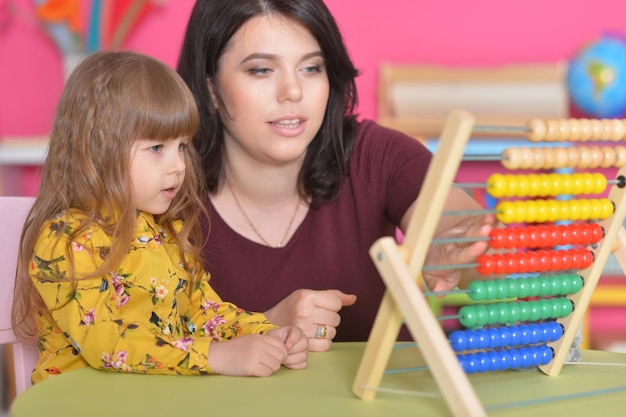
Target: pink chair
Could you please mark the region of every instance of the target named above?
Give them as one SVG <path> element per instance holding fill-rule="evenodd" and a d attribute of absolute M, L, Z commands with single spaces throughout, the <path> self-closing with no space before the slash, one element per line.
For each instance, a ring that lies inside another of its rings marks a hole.
<path fill-rule="evenodd" d="M 11 328 L 11 311 L 15 273 L 17 261 L 19 243 L 22 229 L 26 216 L 34 201 L 34 197 L 15 197 L 1 196 L 0 201 L 0 329 L 0 345 L 10 345 L 8 352 L 12 354 L 4 357 L 12 357 L 12 363 L 5 364 L 9 369 L 8 374 L 13 376 L 13 381 L 9 381 L 8 385 L 16 390 L 10 394 L 18 395 L 31 385 L 30 375 L 38 358 L 38 352 L 35 345 L 25 345 L 18 342 Z"/>

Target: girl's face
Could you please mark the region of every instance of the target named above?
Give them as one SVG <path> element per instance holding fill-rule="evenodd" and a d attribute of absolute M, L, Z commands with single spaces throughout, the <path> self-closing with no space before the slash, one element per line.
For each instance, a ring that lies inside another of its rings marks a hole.
<path fill-rule="evenodd" d="M 213 97 L 222 118 L 225 130 L 225 141 L 229 157 L 235 154 L 244 155 L 263 164 L 279 165 L 291 162 L 302 163 L 307 147 L 318 131 L 322 123 L 329 95 L 329 83 L 322 52 L 318 43 L 306 28 L 295 21 L 272 15 L 253 17 L 234 34 L 218 62 L 216 78 L 219 94 L 223 101 L 222 105 Z"/>
<path fill-rule="evenodd" d="M 163 141 L 138 139 L 134 142 L 131 148 L 130 167 L 130 173 L 132 185 L 133 201 L 135 209 L 156 215 L 164 213 L 169 207 L 184 181 L 186 164 L 185 163 L 185 148 L 188 144 L 188 138 L 179 138 Z"/>

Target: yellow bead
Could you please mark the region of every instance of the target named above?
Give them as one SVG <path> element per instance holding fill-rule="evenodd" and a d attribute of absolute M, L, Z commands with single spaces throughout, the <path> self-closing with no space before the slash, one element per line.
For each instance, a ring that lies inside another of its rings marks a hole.
<path fill-rule="evenodd" d="M 535 200 L 537 201 L 528 202 L 536 205 L 537 217 L 536 221 L 540 223 L 543 223 L 547 221 L 549 213 L 548 204 L 546 200 Z"/>
<path fill-rule="evenodd" d="M 561 212 L 559 201 L 552 199 L 547 201 L 547 221 L 550 222 L 555 222 L 560 220 Z"/>
<path fill-rule="evenodd" d="M 572 194 L 573 186 L 573 179 L 571 174 L 565 174 L 562 176 L 561 189 L 561 194 L 563 195 L 567 195 Z"/>
<path fill-rule="evenodd" d="M 574 174 L 573 179 L 573 188 L 571 194 L 576 195 L 581 194 L 581 193 L 583 189 L 583 183 L 582 174 Z"/>
<path fill-rule="evenodd" d="M 506 189 L 505 196 L 507 197 L 511 197 L 515 196 L 518 188 L 518 176 L 510 174 L 507 174 L 504 176 L 506 184 Z"/>
<path fill-rule="evenodd" d="M 519 175 L 517 179 L 517 196 L 520 197 L 527 197 L 529 194 L 530 187 L 530 183 L 529 176 L 527 175 Z"/>
<path fill-rule="evenodd" d="M 497 217 L 501 222 L 506 224 L 513 223 L 515 218 L 515 213 L 514 209 L 513 202 L 509 201 L 503 201 L 496 206 L 497 210 Z"/>
<path fill-rule="evenodd" d="M 525 222 L 527 215 L 527 202 L 522 200 L 518 200 L 513 202 L 514 209 L 515 215 L 514 214 L 515 221 L 516 223 L 520 223 Z"/>
<path fill-rule="evenodd" d="M 580 199 L 579 201 L 578 199 L 579 213 L 579 219 L 585 221 L 590 219 L 592 214 L 592 206 L 594 202 L 588 199 Z"/>
<path fill-rule="evenodd" d="M 492 175 L 488 178 L 487 185 L 487 192 L 492 196 L 496 198 L 501 198 L 505 195 L 506 191 L 506 183 L 503 175 L 497 173 Z"/>
<path fill-rule="evenodd" d="M 594 186 L 591 192 L 591 193 L 596 194 L 600 194 L 604 192 L 607 186 L 607 181 L 606 177 L 602 174 L 596 172 L 592 174 L 594 183 Z"/>
<path fill-rule="evenodd" d="M 558 202 L 560 210 L 559 220 L 564 221 L 569 220 L 570 216 L 570 206 L 568 201 L 560 201 Z"/>
<path fill-rule="evenodd" d="M 583 188 L 582 193 L 583 194 L 590 194 L 593 192 L 594 186 L 593 176 L 589 173 L 585 172 L 587 173 L 582 173 Z"/>
<path fill-rule="evenodd" d="M 567 202 L 569 206 L 569 211 L 570 217 L 569 215 L 569 220 L 578 220 L 580 217 L 580 206 L 576 200 L 568 200 Z"/>
<path fill-rule="evenodd" d="M 535 197 L 539 195 L 540 189 L 540 176 L 536 174 L 532 174 L 528 175 L 529 184 L 528 195 L 530 197 Z"/>
<path fill-rule="evenodd" d="M 551 185 L 550 178 L 548 174 L 540 174 L 539 195 L 541 197 L 549 196 L 550 194 Z"/>
<path fill-rule="evenodd" d="M 534 223 L 538 221 L 537 219 L 538 217 L 537 205 L 531 201 L 525 203 L 525 209 L 526 215 L 525 222 L 528 223 Z"/>
<path fill-rule="evenodd" d="M 601 211 L 601 215 L 602 215 L 601 219 L 605 219 L 610 217 L 614 214 L 615 207 L 611 200 L 610 200 L 606 198 L 600 200 L 600 203 L 602 207 Z"/>
<path fill-rule="evenodd" d="M 548 175 L 550 186 L 548 195 L 553 196 L 554 196 L 558 195 L 562 193 L 562 179 L 563 175 L 561 174 L 553 173 Z"/>

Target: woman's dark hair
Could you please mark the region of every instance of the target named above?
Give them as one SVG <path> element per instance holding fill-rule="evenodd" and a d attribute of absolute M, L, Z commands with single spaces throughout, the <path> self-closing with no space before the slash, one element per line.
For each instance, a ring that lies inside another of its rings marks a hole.
<path fill-rule="evenodd" d="M 200 154 L 209 192 L 216 192 L 224 171 L 222 158 L 224 138 L 222 123 L 210 97 L 208 80 L 216 80 L 219 60 L 232 36 L 251 18 L 262 15 L 276 15 L 295 20 L 307 28 L 319 44 L 325 60 L 330 87 L 329 98 L 324 119 L 319 131 L 309 146 L 298 180 L 300 194 L 320 200 L 330 200 L 338 195 L 343 179 L 347 172 L 347 165 L 356 134 L 356 116 L 354 112 L 358 99 L 355 82 L 358 72 L 351 60 L 338 27 L 332 15 L 322 0 L 197 0 L 189 20 L 177 69 L 195 96 L 201 116 L 200 125 L 194 143 Z M 215 84 L 215 92 L 219 97 L 219 86 Z"/>

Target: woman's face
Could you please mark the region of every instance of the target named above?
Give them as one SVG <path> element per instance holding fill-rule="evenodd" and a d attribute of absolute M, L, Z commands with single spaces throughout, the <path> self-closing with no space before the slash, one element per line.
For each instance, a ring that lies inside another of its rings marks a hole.
<path fill-rule="evenodd" d="M 227 154 L 232 157 L 236 154 L 243 155 L 263 164 L 281 165 L 292 162 L 302 163 L 307 147 L 318 131 L 322 123 L 329 95 L 329 83 L 324 60 L 319 44 L 306 28 L 295 21 L 272 15 L 266 15 L 252 18 L 234 34 L 219 60 L 216 81 L 222 104 L 214 99 L 223 121 Z"/>

